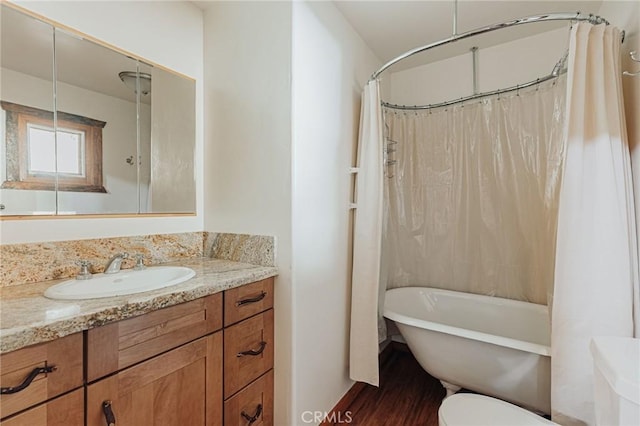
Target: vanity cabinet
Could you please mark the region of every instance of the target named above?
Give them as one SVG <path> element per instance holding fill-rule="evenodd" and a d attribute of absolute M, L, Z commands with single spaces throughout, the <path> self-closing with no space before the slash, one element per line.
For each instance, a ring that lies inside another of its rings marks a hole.
<path fill-rule="evenodd" d="M 273 425 L 273 370 L 268 370 L 270 371 L 259 378 L 259 379 L 247 386 L 235 395 L 224 402 L 225 421 L 224 426 Z"/>
<path fill-rule="evenodd" d="M 222 397 L 221 393 L 222 373 L 222 333 L 218 332 L 169 351 L 89 385 L 87 389 L 87 426 L 102 426 L 113 423 L 121 425 L 164 425 L 168 426 L 201 425 L 213 426 L 222 424 Z"/>
<path fill-rule="evenodd" d="M 112 424 L 138 426 L 160 424 L 168 426 L 273 425 L 273 373 L 274 343 L 273 278 L 264 280 L 99 327 L 42 344 L 28 347 L 1 356 L 2 367 L 0 380 L 3 388 L 17 386 L 35 369 L 56 367 L 36 374 L 30 386 L 16 393 L 0 396 L 1 426 L 103 426 Z"/>
<path fill-rule="evenodd" d="M 91 329 L 86 332 L 87 346 L 87 382 L 92 382 L 100 378 L 150 358 L 161 353 L 221 329 L 222 325 L 222 292 L 159 310 L 133 318 L 116 322 Z"/>
<path fill-rule="evenodd" d="M 0 423 L 4 426 L 64 426 L 83 425 L 84 421 L 84 390 L 81 388 L 67 394 L 48 401 L 45 403 L 36 406 L 6 420 Z"/>
<path fill-rule="evenodd" d="M 273 325 L 274 321 L 273 308 L 261 313 L 223 330 L 225 342 L 224 353 L 225 376 L 224 385 L 224 397 L 228 398 L 272 368 L 274 355 L 273 346 Z"/>
<path fill-rule="evenodd" d="M 223 351 L 222 332 L 222 292 L 210 296 L 155 311 L 147 314 L 88 330 L 86 335 L 87 347 L 87 426 L 102 426 L 114 423 L 121 425 L 149 425 L 160 424 L 169 426 L 202 425 L 212 426 L 222 424 L 222 391 L 221 387 L 223 374 L 222 355 Z"/>
<path fill-rule="evenodd" d="M 83 333 L 76 333 L 53 341 L 31 346 L 12 352 L 0 355 L 0 385 L 2 389 L 0 396 L 0 418 L 5 418 L 15 413 L 49 400 L 72 390 L 81 388 L 83 384 Z M 2 421 L 2 425 L 55 425 L 78 424 L 63 421 L 65 414 L 59 411 L 78 412 L 83 413 L 84 401 L 82 391 L 73 398 L 61 398 L 31 411 L 10 421 Z"/>
<path fill-rule="evenodd" d="M 224 365 L 224 426 L 273 425 L 273 377 L 274 343 L 273 277 L 225 292 Z"/>

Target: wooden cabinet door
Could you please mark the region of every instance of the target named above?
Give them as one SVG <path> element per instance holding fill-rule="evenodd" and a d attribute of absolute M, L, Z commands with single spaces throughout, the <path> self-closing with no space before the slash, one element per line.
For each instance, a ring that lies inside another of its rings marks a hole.
<path fill-rule="evenodd" d="M 87 333 L 87 381 L 91 382 L 155 356 L 218 330 L 222 328 L 222 293 L 219 293 L 135 317 L 91 329 Z"/>
<path fill-rule="evenodd" d="M 84 392 L 81 388 L 72 392 L 37 406 L 0 422 L 2 426 L 84 426 Z"/>
<path fill-rule="evenodd" d="M 87 426 L 105 426 L 107 417 L 103 404 L 107 402 L 117 426 L 161 425 L 166 426 L 212 426 L 222 424 L 222 333 L 218 332 L 214 334 L 184 345 L 89 385 L 87 392 Z"/>
<path fill-rule="evenodd" d="M 83 339 L 81 332 L 48 342 L 20 349 L 0 356 L 0 385 L 4 388 L 13 388 L 10 393 L 0 395 L 0 417 L 4 418 L 30 407 L 71 390 L 82 386 L 83 359 L 82 352 Z M 50 368 L 50 372 L 42 372 L 43 368 Z M 31 377 L 32 381 L 27 380 Z"/>

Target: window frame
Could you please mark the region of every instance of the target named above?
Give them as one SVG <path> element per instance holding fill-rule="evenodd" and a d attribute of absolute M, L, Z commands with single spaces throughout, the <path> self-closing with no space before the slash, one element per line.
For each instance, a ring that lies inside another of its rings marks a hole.
<path fill-rule="evenodd" d="M 103 193 L 107 192 L 103 185 L 102 140 L 102 130 L 106 124 L 105 122 L 73 114 L 57 111 L 57 128 L 83 132 L 85 136 L 84 157 L 85 176 L 72 176 L 64 174 L 58 174 L 56 188 L 56 173 L 28 174 L 28 123 L 54 130 L 54 116 L 53 112 L 4 101 L 0 101 L 0 105 L 6 114 L 6 179 L 0 187 L 4 189 L 43 190 L 55 190 L 75 192 L 92 192 Z"/>

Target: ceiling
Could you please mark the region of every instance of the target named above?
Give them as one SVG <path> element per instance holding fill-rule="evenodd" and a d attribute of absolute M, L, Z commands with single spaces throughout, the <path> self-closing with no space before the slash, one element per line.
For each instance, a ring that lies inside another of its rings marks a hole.
<path fill-rule="evenodd" d="M 337 0 L 333 2 L 378 58 L 385 63 L 407 51 L 451 36 L 453 32 L 454 1 L 351 1 Z M 458 5 L 457 34 L 484 26 L 526 16 L 556 12 L 570 12 L 597 13 L 603 1 L 556 1 L 552 0 L 530 1 L 499 1 L 459 0 Z M 393 70 L 397 70 L 443 59 L 465 53 L 473 46 L 482 48 L 566 26 L 566 22 L 528 24 L 494 32 L 460 42 L 447 45 L 398 64 Z"/>

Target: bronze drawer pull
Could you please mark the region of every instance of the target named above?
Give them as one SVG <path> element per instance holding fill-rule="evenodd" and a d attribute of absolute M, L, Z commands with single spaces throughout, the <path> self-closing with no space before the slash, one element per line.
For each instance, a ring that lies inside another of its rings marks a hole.
<path fill-rule="evenodd" d="M 248 425 L 254 424 L 253 423 L 257 420 L 258 420 L 262 412 L 262 404 L 257 405 L 256 413 L 252 416 L 250 416 L 243 411 L 241 412 L 241 416 L 248 421 Z"/>
<path fill-rule="evenodd" d="M 264 350 L 268 342 L 262 341 L 260 343 L 260 348 L 257 350 L 249 350 L 237 353 L 237 357 L 247 356 L 256 356 L 261 354 Z"/>
<path fill-rule="evenodd" d="M 266 292 L 262 291 L 261 294 L 253 298 L 244 299 L 236 302 L 236 306 L 242 306 L 247 304 L 259 302 L 265 298 L 267 294 Z"/>
<path fill-rule="evenodd" d="M 46 366 L 42 367 L 34 368 L 24 380 L 20 385 L 13 387 L 4 387 L 0 388 L 0 394 L 11 394 L 19 392 L 27 388 L 38 375 L 44 373 L 50 373 L 58 369 L 54 366 Z"/>
<path fill-rule="evenodd" d="M 108 426 L 115 426 L 116 422 L 116 420 L 113 412 L 111 406 L 112 408 L 112 402 L 109 400 L 105 400 L 107 401 L 103 401 L 102 406 L 103 412 Z"/>

